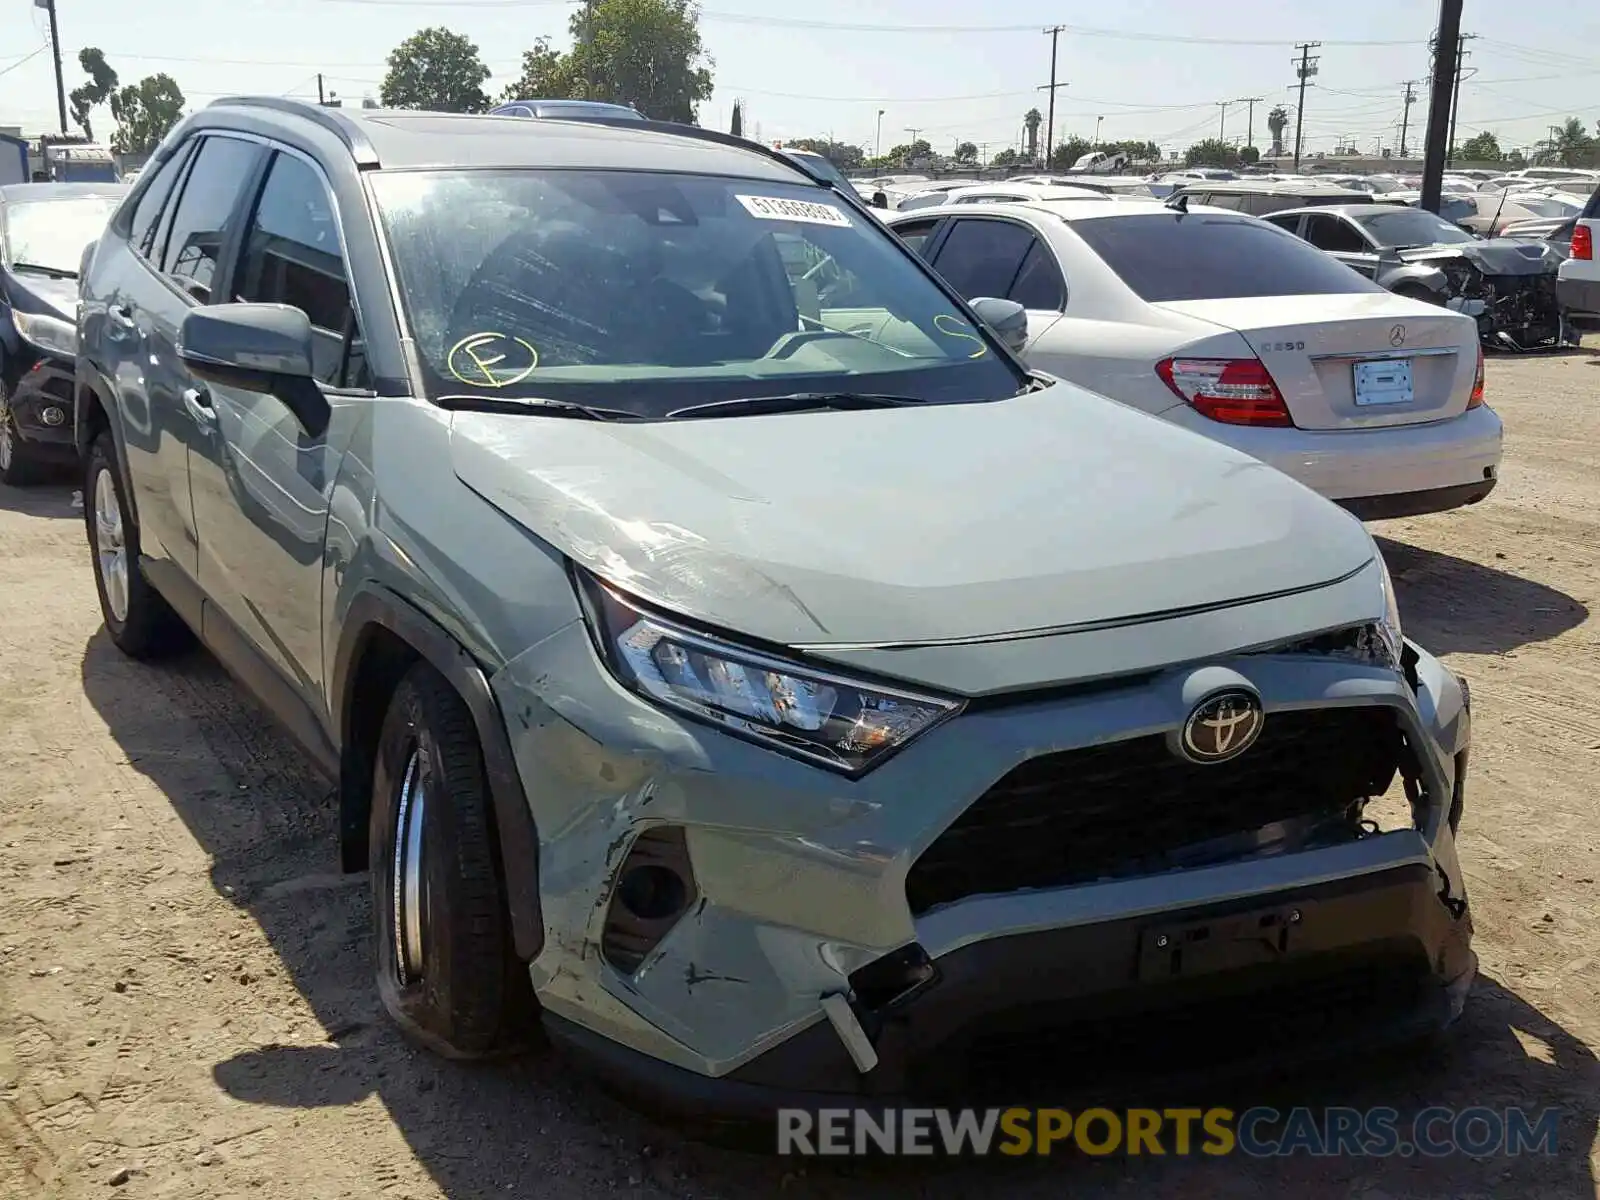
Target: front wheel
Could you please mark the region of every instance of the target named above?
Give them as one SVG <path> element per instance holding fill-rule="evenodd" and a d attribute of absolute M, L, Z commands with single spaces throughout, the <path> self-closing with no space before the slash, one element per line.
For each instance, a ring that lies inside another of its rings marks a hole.
<path fill-rule="evenodd" d="M 510 1049 L 520 1040 L 534 1008 L 530 979 L 513 949 L 485 769 L 472 716 L 450 685 L 433 668 L 421 663 L 410 670 L 395 691 L 378 740 L 369 833 L 369 862 L 376 943 L 376 983 L 386 1010 L 408 1037 L 449 1058 L 480 1058 Z"/>
<path fill-rule="evenodd" d="M 131 519 L 125 488 L 116 464 L 110 433 L 102 432 L 95 440 L 88 455 L 83 496 L 87 536 L 92 555 L 93 570 L 105 626 L 113 643 L 132 658 L 155 658 L 182 648 L 190 642 L 187 629 L 165 600 L 146 580 L 139 567 L 140 544 L 137 526 Z"/>
<path fill-rule="evenodd" d="M 10 486 L 21 486 L 37 481 L 40 466 L 31 455 L 27 445 L 20 437 L 10 403 L 10 390 L 4 381 L 0 379 L 0 482 Z"/>

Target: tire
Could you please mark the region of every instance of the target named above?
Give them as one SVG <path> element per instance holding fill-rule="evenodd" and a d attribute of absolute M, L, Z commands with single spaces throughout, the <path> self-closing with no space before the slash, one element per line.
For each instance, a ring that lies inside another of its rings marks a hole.
<path fill-rule="evenodd" d="M 520 1048 L 536 1008 L 526 967 L 514 953 L 486 774 L 474 723 L 462 699 L 432 667 L 418 663 L 401 681 L 391 699 L 377 748 L 369 831 L 369 863 L 374 915 L 376 984 L 385 1009 L 406 1036 L 436 1053 L 455 1059 L 484 1058 Z"/>
<path fill-rule="evenodd" d="M 126 486 L 117 467 L 110 432 L 100 432 L 87 457 L 83 491 L 86 531 L 105 628 L 119 650 L 135 659 L 159 658 L 186 648 L 193 641 L 189 631 L 164 598 L 145 579 L 139 567 L 140 544 L 137 524 L 129 519 Z"/>
<path fill-rule="evenodd" d="M 0 380 L 0 483 L 14 487 L 23 486 L 36 482 L 41 474 L 40 465 L 30 454 L 17 429 L 14 417 L 10 409 L 10 390 L 4 380 Z"/>

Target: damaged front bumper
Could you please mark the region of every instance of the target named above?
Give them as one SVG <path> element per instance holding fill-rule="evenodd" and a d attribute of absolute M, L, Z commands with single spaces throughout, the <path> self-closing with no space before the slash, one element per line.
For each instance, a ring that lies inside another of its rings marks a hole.
<path fill-rule="evenodd" d="M 549 1032 L 641 1099 L 687 1115 L 759 1119 L 781 1105 L 834 1105 L 909 1095 L 975 1098 L 1019 1060 L 1082 1084 L 1094 1071 L 1171 1067 L 1177 1046 L 1204 1046 L 1226 1064 L 1418 1035 L 1458 1016 L 1476 967 L 1455 843 L 1471 724 L 1464 689 L 1448 669 L 1417 651 L 1409 675 L 1304 652 L 1243 655 L 1007 704 L 975 705 L 857 781 L 811 767 L 648 705 L 611 679 L 582 624 L 573 624 L 516 659 L 493 679 L 538 829 L 545 945 L 530 969 Z M 1242 786 L 1185 791 L 1196 768 L 1157 753 L 1187 717 L 1197 674 L 1239 680 L 1259 694 L 1267 715 L 1260 743 L 1239 759 Z M 1381 742 L 1403 756 L 1409 803 L 1392 832 L 1361 826 L 1359 807 L 1337 811 L 1369 748 Z M 1074 846 L 1072 864 L 1050 847 Z"/>
<path fill-rule="evenodd" d="M 1477 320 L 1481 342 L 1487 347 L 1521 351 L 1566 344 L 1571 338 L 1557 286 L 1554 268 L 1536 273 L 1486 274 L 1463 259 L 1457 265 L 1445 268 L 1451 291 L 1443 305 Z"/>

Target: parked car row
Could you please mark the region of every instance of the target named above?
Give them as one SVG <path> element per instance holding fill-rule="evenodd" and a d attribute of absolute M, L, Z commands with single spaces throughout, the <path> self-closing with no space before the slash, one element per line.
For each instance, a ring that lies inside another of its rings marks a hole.
<path fill-rule="evenodd" d="M 109 639 L 133 658 L 154 658 L 198 637 L 337 781 L 343 863 L 371 876 L 375 989 L 393 1020 L 420 1044 L 463 1058 L 516 1047 L 531 1022 L 629 1092 L 708 1119 L 935 1094 L 980 1104 L 1020 1066 L 1077 1081 L 1103 1046 L 1180 1057 L 1196 1026 L 1233 1063 L 1340 1056 L 1441 1030 L 1462 1012 L 1477 963 L 1457 848 L 1472 720 L 1467 684 L 1404 635 L 1388 568 L 1359 520 L 1261 459 L 1265 456 L 1350 498 L 1354 462 L 1360 495 L 1474 498 L 1492 486 L 1499 439 L 1470 318 L 1388 294 L 1282 230 L 1235 211 L 1108 199 L 969 205 L 892 216 L 896 237 L 855 194 L 780 153 L 719 133 L 651 122 L 339 110 L 278 98 L 230 98 L 190 115 L 171 133 L 85 258 L 79 278 L 74 395 L 91 565 Z"/>

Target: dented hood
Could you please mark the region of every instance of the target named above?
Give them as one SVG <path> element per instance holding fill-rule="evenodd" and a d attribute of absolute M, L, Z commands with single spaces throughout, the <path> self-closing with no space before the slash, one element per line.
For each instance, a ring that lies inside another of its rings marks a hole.
<path fill-rule="evenodd" d="M 1407 262 L 1435 263 L 1439 260 L 1458 257 L 1465 258 L 1484 274 L 1492 276 L 1533 275 L 1545 273 L 1554 274 L 1559 266 L 1561 256 L 1551 253 L 1547 243 L 1509 238 L 1496 238 L 1467 243 L 1442 245 L 1400 251 L 1400 257 Z"/>
<path fill-rule="evenodd" d="M 452 456 L 457 477 L 502 512 L 588 569 L 637 597 L 728 630 L 786 645 L 919 643 L 1114 621 L 1315 587 L 1339 579 L 1373 558 L 1372 542 L 1357 520 L 1270 467 L 1206 439 L 1066 384 L 996 403 L 635 423 L 461 412 L 453 415 Z"/>

